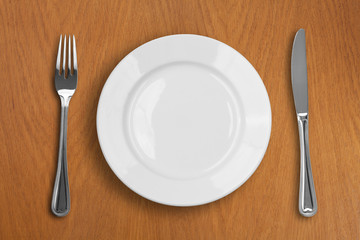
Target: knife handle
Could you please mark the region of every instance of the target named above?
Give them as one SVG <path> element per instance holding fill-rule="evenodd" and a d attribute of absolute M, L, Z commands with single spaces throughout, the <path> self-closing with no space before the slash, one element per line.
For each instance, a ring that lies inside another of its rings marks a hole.
<path fill-rule="evenodd" d="M 299 210 L 301 215 L 305 217 L 311 217 L 315 215 L 317 211 L 317 203 L 312 173 L 311 166 L 309 150 L 309 145 L 308 122 L 308 113 L 304 114 L 298 114 L 297 118 L 298 120 L 299 133 L 300 143 L 300 159 L 301 163 L 300 170 L 300 178 L 299 201 Z"/>

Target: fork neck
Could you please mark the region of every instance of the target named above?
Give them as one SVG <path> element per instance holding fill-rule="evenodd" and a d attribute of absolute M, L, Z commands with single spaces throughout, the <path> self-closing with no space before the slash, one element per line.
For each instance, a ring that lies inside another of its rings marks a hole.
<path fill-rule="evenodd" d="M 74 90 L 70 90 L 64 89 L 63 90 L 59 90 L 58 93 L 61 100 L 62 107 L 63 106 L 68 107 L 69 105 L 70 100 L 73 94 L 74 94 Z"/>

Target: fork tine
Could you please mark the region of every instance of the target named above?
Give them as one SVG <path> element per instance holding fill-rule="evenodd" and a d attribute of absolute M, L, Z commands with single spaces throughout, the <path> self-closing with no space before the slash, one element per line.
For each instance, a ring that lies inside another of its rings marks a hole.
<path fill-rule="evenodd" d="M 63 56 L 63 63 L 62 68 L 64 76 L 65 77 L 66 60 L 66 34 L 64 37 L 64 41 Z"/>
<path fill-rule="evenodd" d="M 77 59 L 76 46 L 75 41 L 75 37 L 73 34 L 73 60 L 74 74 L 76 70 L 77 72 Z"/>
<path fill-rule="evenodd" d="M 71 38 L 69 34 L 68 47 L 68 76 L 71 75 Z"/>
<path fill-rule="evenodd" d="M 60 39 L 59 44 L 57 58 L 56 65 L 56 69 L 59 73 L 60 72 L 60 68 L 61 54 L 61 49 L 62 39 L 62 35 L 60 35 Z"/>

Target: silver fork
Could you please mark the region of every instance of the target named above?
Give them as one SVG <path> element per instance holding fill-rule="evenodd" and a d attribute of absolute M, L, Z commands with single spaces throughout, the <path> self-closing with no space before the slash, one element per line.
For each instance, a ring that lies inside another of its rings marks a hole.
<path fill-rule="evenodd" d="M 70 210 L 70 198 L 67 167 L 67 121 L 69 102 L 75 91 L 77 84 L 77 59 L 75 37 L 72 38 L 73 44 L 73 53 L 71 57 L 71 37 L 68 38 L 68 52 L 66 47 L 66 34 L 64 38 L 63 57 L 62 71 L 60 71 L 61 58 L 62 36 L 61 34 L 58 50 L 55 74 L 55 87 L 61 101 L 61 114 L 60 133 L 58 163 L 54 187 L 51 207 L 52 211 L 56 216 L 61 217 L 66 216 Z M 68 64 L 66 69 L 66 51 L 67 52 Z M 73 62 L 73 71 L 71 74 L 71 62 Z"/>

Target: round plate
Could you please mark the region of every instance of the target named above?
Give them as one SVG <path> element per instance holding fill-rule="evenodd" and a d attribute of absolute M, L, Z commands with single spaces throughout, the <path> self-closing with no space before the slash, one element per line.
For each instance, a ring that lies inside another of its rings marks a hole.
<path fill-rule="evenodd" d="M 190 206 L 209 203 L 225 196 L 241 186 L 253 173 L 260 163 L 267 148 L 271 130 L 271 111 L 268 95 L 261 79 L 250 63 L 234 49 L 223 43 L 207 37 L 196 35 L 181 34 L 168 36 L 153 40 L 139 47 L 126 56 L 116 67 L 109 77 L 101 93 L 97 113 L 97 129 L 100 145 L 106 160 L 113 171 L 124 184 L 143 197 L 162 204 L 177 206 Z"/>

